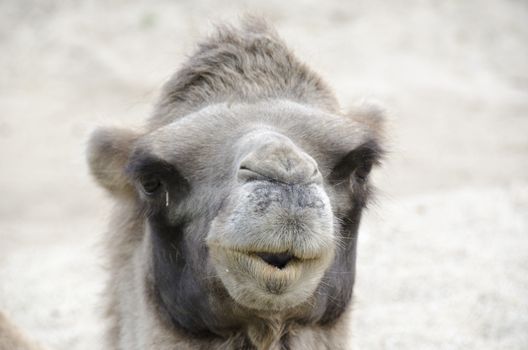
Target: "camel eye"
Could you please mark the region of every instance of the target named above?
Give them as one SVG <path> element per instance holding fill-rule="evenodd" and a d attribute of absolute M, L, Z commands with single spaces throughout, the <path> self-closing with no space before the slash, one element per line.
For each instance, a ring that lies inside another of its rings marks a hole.
<path fill-rule="evenodd" d="M 345 179 L 351 176 L 358 183 L 362 184 L 366 182 L 369 174 L 373 166 L 379 163 L 379 159 L 382 154 L 380 147 L 373 141 L 371 142 L 366 142 L 350 152 L 336 164 L 330 175 L 330 179 L 336 183 L 340 183 Z"/>
<path fill-rule="evenodd" d="M 354 177 L 358 180 L 359 183 L 364 183 L 368 180 L 367 179 L 372 167 L 372 163 L 364 163 L 357 167 L 353 172 Z"/>
<path fill-rule="evenodd" d="M 161 182 L 159 178 L 155 177 L 145 177 L 140 180 L 140 183 L 143 190 L 147 195 L 151 195 L 155 193 L 161 185 Z"/>

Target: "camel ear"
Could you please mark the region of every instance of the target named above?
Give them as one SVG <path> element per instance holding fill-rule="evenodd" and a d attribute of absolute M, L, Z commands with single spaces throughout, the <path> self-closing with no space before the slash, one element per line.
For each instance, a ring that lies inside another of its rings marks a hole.
<path fill-rule="evenodd" d="M 135 132 L 124 129 L 106 127 L 96 129 L 92 134 L 88 143 L 87 155 L 89 168 L 92 174 L 100 185 L 111 193 L 117 195 L 127 194 L 132 192 L 133 188 L 125 172 L 125 168 L 134 143 L 140 135 Z"/>
<path fill-rule="evenodd" d="M 368 132 L 373 136 L 380 141 L 383 139 L 386 120 L 385 108 L 378 102 L 374 100 L 363 100 L 353 106 L 347 114 L 347 116 L 355 120 L 367 128 Z"/>

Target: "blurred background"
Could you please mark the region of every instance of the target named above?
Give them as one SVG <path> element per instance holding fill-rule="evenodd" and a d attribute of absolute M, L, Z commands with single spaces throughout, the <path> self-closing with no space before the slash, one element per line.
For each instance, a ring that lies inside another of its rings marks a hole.
<path fill-rule="evenodd" d="M 390 152 L 385 167 L 374 175 L 379 191 L 376 204 L 370 208 L 361 227 L 354 318 L 350 331 L 356 349 L 528 349 L 528 2 L 520 0 L 474 0 L 458 1 L 414 0 L 298 1 L 270 0 L 263 2 L 198 0 L 176 1 L 59 1 L 1 0 L 0 13 L 0 308 L 42 343 L 57 349 L 94 349 L 101 330 L 99 299 L 105 277 L 98 243 L 104 235 L 111 201 L 90 179 L 85 162 L 85 143 L 90 132 L 98 125 L 139 126 L 149 115 L 161 86 L 193 50 L 197 41 L 212 30 L 212 23 L 225 20 L 234 21 L 245 11 L 267 18 L 300 57 L 322 75 L 336 91 L 344 109 L 363 99 L 377 99 L 387 108 Z"/>

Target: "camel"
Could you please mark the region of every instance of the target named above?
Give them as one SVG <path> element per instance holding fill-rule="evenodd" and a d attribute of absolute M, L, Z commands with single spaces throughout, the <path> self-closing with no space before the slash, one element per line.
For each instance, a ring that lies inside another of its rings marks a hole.
<path fill-rule="evenodd" d="M 89 139 L 88 162 L 96 182 L 111 194 L 116 206 L 105 238 L 110 276 L 106 292 L 107 345 L 109 349 L 193 349 L 249 349 L 266 350 L 349 349 L 351 306 L 355 274 L 356 246 L 361 214 L 372 196 L 371 169 L 380 164 L 383 154 L 383 113 L 374 106 L 363 104 L 346 113 L 342 111 L 332 91 L 320 77 L 294 56 L 270 25 L 257 18 L 246 18 L 240 26 L 220 25 L 215 33 L 200 43 L 196 51 L 164 86 L 154 112 L 140 129 L 107 127 L 98 128 Z"/>

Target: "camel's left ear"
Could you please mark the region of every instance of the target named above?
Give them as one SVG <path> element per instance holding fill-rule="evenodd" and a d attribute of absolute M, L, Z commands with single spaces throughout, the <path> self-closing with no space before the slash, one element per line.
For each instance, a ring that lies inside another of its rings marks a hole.
<path fill-rule="evenodd" d="M 133 187 L 128 178 L 125 171 L 129 156 L 133 147 L 134 143 L 138 138 L 139 134 L 133 131 L 125 129 L 106 127 L 108 128 L 99 128 L 94 131 L 91 136 L 88 143 L 87 155 L 89 167 L 92 174 L 100 185 L 114 195 L 122 195 L 133 192 Z"/>
<path fill-rule="evenodd" d="M 376 140 L 379 142 L 383 142 L 386 119 L 385 109 L 379 102 L 371 100 L 364 100 L 352 107 L 346 115 L 350 118 L 356 121 L 365 127 L 366 131 Z"/>

